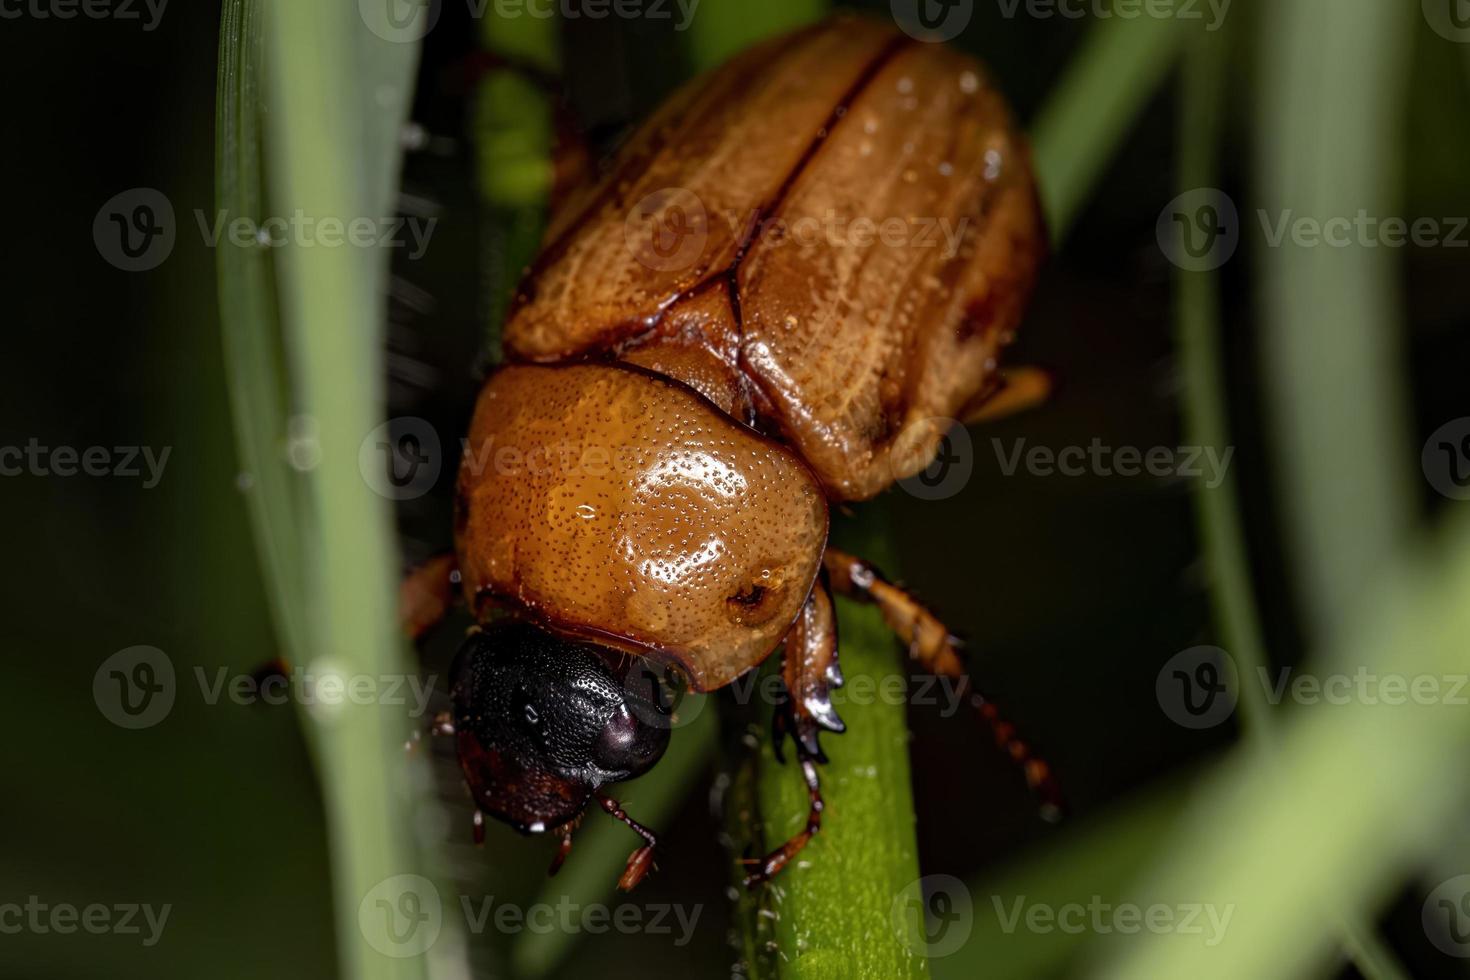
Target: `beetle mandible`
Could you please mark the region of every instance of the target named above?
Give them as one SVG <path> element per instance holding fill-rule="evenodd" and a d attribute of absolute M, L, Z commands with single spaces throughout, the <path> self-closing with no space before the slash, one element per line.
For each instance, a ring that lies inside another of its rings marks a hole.
<path fill-rule="evenodd" d="M 576 188 L 556 205 L 542 252 L 523 280 L 504 328 L 505 363 L 486 378 L 475 408 L 455 493 L 455 555 L 428 563 L 405 583 L 410 631 L 419 635 L 444 612 L 455 579 L 478 622 L 453 666 L 451 731 L 477 809 L 524 831 L 560 837 L 559 865 L 585 807 L 593 800 L 643 837 L 619 883 L 629 889 L 651 868 L 654 839 L 603 788 L 649 770 L 670 739 L 658 691 L 629 681 L 632 664 L 675 664 L 697 691 L 720 689 L 781 647 L 786 701 L 777 713 L 777 747 L 789 733 L 811 797 L 806 830 L 754 864 L 749 884 L 775 876 L 821 826 L 818 733 L 844 731 L 829 694 L 841 682 L 832 593 L 874 603 L 923 668 L 969 683 L 951 635 L 933 615 L 861 560 L 827 547 L 829 505 L 866 499 L 929 465 L 945 433 L 941 420 L 987 418 L 1034 399 L 1038 375 L 1003 376 L 996 362 L 1018 323 L 1044 253 L 1044 235 L 1026 149 L 1001 98 L 975 60 L 863 19 L 837 18 L 758 45 L 677 92 L 618 152 L 603 180 Z M 984 704 L 999 741 L 1044 798 L 1054 792 L 1048 767 Z M 952 235 L 924 236 L 925 220 Z"/>

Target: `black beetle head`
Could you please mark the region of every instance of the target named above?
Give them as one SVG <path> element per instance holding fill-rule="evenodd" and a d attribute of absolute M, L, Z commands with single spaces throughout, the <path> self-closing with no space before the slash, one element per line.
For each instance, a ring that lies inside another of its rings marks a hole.
<path fill-rule="evenodd" d="M 498 623 L 470 636 L 455 659 L 451 689 L 460 763 L 480 808 L 525 832 L 549 831 L 575 818 L 599 786 L 645 773 L 663 754 L 669 739 L 668 709 L 660 703 L 658 692 L 632 670 L 629 658 L 593 645 L 567 640 L 523 621 Z"/>

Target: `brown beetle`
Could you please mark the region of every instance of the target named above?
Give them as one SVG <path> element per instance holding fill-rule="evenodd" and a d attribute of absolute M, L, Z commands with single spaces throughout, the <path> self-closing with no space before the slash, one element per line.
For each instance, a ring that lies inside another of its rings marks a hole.
<path fill-rule="evenodd" d="M 807 830 L 760 861 L 748 881 L 765 880 L 780 870 L 821 825 L 818 731 L 843 731 L 828 692 L 841 683 L 831 591 L 876 604 L 924 669 L 965 678 L 952 638 L 934 616 L 860 560 L 826 547 L 829 505 L 868 498 L 930 463 L 949 419 L 990 417 L 1033 399 L 1036 375 L 1007 385 L 995 364 L 1019 320 L 1045 246 L 1026 150 L 999 95 L 974 60 L 863 19 L 838 18 L 759 45 L 680 90 L 627 142 L 601 182 L 576 189 L 557 207 L 542 254 L 526 277 L 504 330 L 506 362 L 487 379 L 478 399 L 460 472 L 456 504 L 456 556 L 426 565 L 405 584 L 406 614 L 415 635 L 443 615 L 453 568 L 482 629 L 472 633 L 454 666 L 452 723 L 462 768 L 479 809 L 524 831 L 560 835 L 564 859 L 572 830 L 591 798 L 644 837 L 619 884 L 632 887 L 650 867 L 653 839 L 601 787 L 648 770 L 668 743 L 658 691 L 629 681 L 630 663 L 676 664 L 697 691 L 719 689 L 784 645 L 783 679 L 789 693 L 776 734 L 791 733 L 812 800 Z M 1047 767 L 984 705 L 999 741 L 1043 794 L 1052 792 Z M 922 239 L 924 222 L 953 231 L 952 241 Z"/>

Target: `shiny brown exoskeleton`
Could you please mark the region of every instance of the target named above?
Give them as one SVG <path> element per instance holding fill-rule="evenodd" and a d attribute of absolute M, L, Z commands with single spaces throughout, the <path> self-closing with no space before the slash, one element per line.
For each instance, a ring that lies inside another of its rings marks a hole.
<path fill-rule="evenodd" d="M 974 60 L 861 19 L 836 19 L 757 46 L 675 94 L 624 146 L 601 182 L 576 189 L 560 205 L 504 329 L 505 363 L 484 383 L 469 432 L 457 490 L 455 563 L 466 601 L 485 628 L 472 634 L 455 665 L 453 725 L 463 771 L 480 810 L 526 831 L 558 834 L 564 858 L 577 820 L 592 798 L 645 837 L 620 883 L 631 888 L 650 866 L 653 840 L 601 788 L 649 769 L 669 739 L 657 688 L 629 681 L 629 663 L 676 664 L 696 691 L 719 689 L 784 646 L 783 678 L 790 696 L 778 715 L 778 734 L 791 733 L 812 800 L 807 830 L 759 862 L 749 880 L 764 880 L 781 869 L 821 825 L 818 731 L 843 731 L 828 692 L 841 683 L 831 591 L 876 604 L 924 668 L 964 678 L 951 636 L 932 615 L 860 560 L 826 547 L 829 505 L 868 498 L 930 463 L 950 419 L 973 419 L 1027 400 L 1030 375 L 1008 388 L 995 365 L 1019 320 L 1045 247 L 1027 153 L 1001 98 Z M 431 583 L 448 581 L 446 560 L 428 567 L 406 587 L 413 630 L 424 628 L 446 604 Z M 985 704 L 999 743 L 1023 765 L 1032 787 L 1050 793 L 1048 770 Z"/>

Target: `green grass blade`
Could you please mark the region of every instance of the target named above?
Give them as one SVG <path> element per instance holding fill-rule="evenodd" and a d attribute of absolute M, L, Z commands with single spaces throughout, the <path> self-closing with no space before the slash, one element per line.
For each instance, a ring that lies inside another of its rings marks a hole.
<path fill-rule="evenodd" d="M 1470 727 L 1461 708 L 1446 704 L 1372 704 L 1359 699 L 1347 704 L 1301 706 L 1282 720 L 1275 766 L 1259 766 L 1253 753 L 1238 753 L 1222 766 L 1190 808 L 1187 830 L 1167 845 L 1167 860 L 1135 897 L 1144 906 L 1159 895 L 1234 909 L 1225 942 L 1206 949 L 1195 935 L 1140 935 L 1127 957 L 1114 960 L 1102 975 L 1110 977 L 1187 976 L 1195 979 L 1296 976 L 1331 953 L 1338 927 L 1333 908 L 1368 909 L 1395 885 L 1399 870 L 1425 858 L 1427 849 L 1448 834 L 1468 783 L 1461 762 L 1470 746 Z M 1454 676 L 1464 671 L 1464 638 L 1470 631 L 1470 520 L 1459 519 L 1445 529 L 1447 549 L 1421 549 L 1381 571 L 1373 593 L 1347 621 L 1325 662 L 1358 665 L 1379 677 Z"/>
<path fill-rule="evenodd" d="M 1366 583 L 1409 535 L 1415 514 L 1411 484 L 1419 456 L 1406 444 L 1409 425 L 1403 366 L 1397 249 L 1359 245 L 1346 248 L 1296 245 L 1289 233 L 1278 247 L 1262 249 L 1259 267 L 1264 288 L 1263 371 L 1271 417 L 1278 421 L 1275 452 L 1288 550 L 1310 634 L 1322 640 L 1361 596 Z M 1274 227 L 1284 216 L 1327 219 L 1397 215 L 1402 117 L 1411 37 L 1418 10 L 1371 1 L 1294 0 L 1276 5 L 1264 26 L 1265 90 L 1278 96 L 1264 100 L 1261 117 L 1260 190 L 1262 212 Z"/>
<path fill-rule="evenodd" d="M 1194 496 L 1204 561 L 1208 570 L 1210 594 L 1221 640 L 1242 676 L 1254 678 L 1270 666 L 1251 580 L 1235 475 L 1227 472 L 1213 488 L 1201 481 L 1195 483 Z M 1178 269 L 1175 273 L 1177 340 L 1183 388 L 1182 406 L 1187 444 L 1222 448 L 1232 445 L 1221 356 L 1220 294 L 1218 272 Z M 1182 192 L 1216 186 L 1224 103 L 1228 38 L 1224 33 L 1193 38 L 1186 50 L 1179 115 L 1178 189 Z M 1406 974 L 1363 916 L 1345 910 L 1341 912 L 1343 945 L 1361 973 L 1372 980 L 1397 980 Z M 1237 707 L 1246 739 L 1261 751 L 1260 765 L 1272 765 L 1273 720 L 1262 684 L 1242 684 Z"/>
<path fill-rule="evenodd" d="M 1032 141 L 1040 195 L 1053 242 L 1060 243 L 1105 171 L 1108 163 L 1147 101 L 1152 98 L 1176 58 L 1187 30 L 1176 17 L 1114 17 L 1095 26 L 1032 126 Z"/>
<path fill-rule="evenodd" d="M 307 523 L 300 477 L 287 463 L 286 452 L 290 399 L 279 333 L 271 254 L 265 247 L 240 247 L 224 236 L 217 254 L 217 272 L 228 387 L 241 469 L 240 484 L 250 516 L 252 530 L 276 628 L 285 655 L 294 661 L 305 655 L 308 628 L 300 549 Z M 261 145 L 262 0 L 228 0 L 223 7 L 217 99 L 216 167 L 217 210 L 258 224 L 265 216 Z"/>
<path fill-rule="evenodd" d="M 1198 480 L 1194 485 L 1194 503 L 1213 610 L 1221 640 L 1242 674 L 1252 677 L 1269 665 L 1251 576 L 1240 509 L 1238 485 L 1233 472 L 1228 471 L 1213 488 Z M 1179 269 L 1175 271 L 1176 340 L 1182 384 L 1181 408 L 1187 444 L 1220 449 L 1233 445 L 1222 361 L 1219 278 L 1216 272 Z M 1224 36 L 1194 38 L 1187 47 L 1179 114 L 1178 187 L 1180 192 L 1217 185 L 1226 60 L 1229 50 Z M 1270 720 L 1263 690 L 1258 684 L 1243 685 L 1238 706 L 1246 736 L 1265 740 Z"/>
<path fill-rule="evenodd" d="M 301 407 L 297 464 L 304 472 L 314 519 L 304 542 L 304 594 L 310 615 L 304 667 L 316 676 L 394 676 L 409 672 L 398 637 L 390 513 L 358 472 L 358 447 L 382 417 L 382 352 L 387 254 L 361 247 L 303 247 L 293 242 L 276 250 L 276 270 L 288 361 Z M 274 1 L 266 9 L 269 122 L 266 158 L 275 213 L 347 220 L 390 216 L 398 169 L 398 138 L 411 89 L 415 44 L 386 41 L 369 32 L 356 7 Z M 425 976 L 426 958 L 386 956 L 359 925 L 359 906 L 382 881 L 418 868 L 417 846 L 410 829 L 412 801 L 402 749 L 407 720 L 382 706 L 348 701 L 336 708 L 308 707 L 302 712 L 321 778 L 328 817 L 338 921 L 337 942 L 344 976 L 367 978 Z"/>
<path fill-rule="evenodd" d="M 1467 735 L 1444 707 L 1375 705 L 1359 702 L 1295 711 L 1282 728 L 1283 740 L 1264 766 L 1258 753 L 1242 753 L 1216 780 L 1198 806 L 1214 827 L 1229 826 L 1228 837 L 1195 826 L 1155 878 L 1157 887 L 1213 899 L 1238 910 L 1230 941 L 1206 953 L 1178 940 L 1153 937 L 1117 969 L 1117 976 L 1162 970 L 1167 974 L 1288 976 L 1321 959 L 1346 922 L 1346 944 L 1368 976 L 1397 976 L 1403 971 L 1370 932 L 1356 923 L 1390 885 L 1400 862 L 1415 859 L 1459 787 L 1444 785 L 1454 756 L 1445 749 Z M 1453 634 L 1466 625 L 1444 578 L 1470 579 L 1465 526 L 1455 529 L 1457 550 L 1441 570 L 1424 556 L 1384 577 L 1383 569 L 1408 534 L 1410 516 L 1402 460 L 1402 397 L 1385 366 L 1395 345 L 1396 302 L 1390 262 L 1378 249 L 1305 249 L 1288 243 L 1261 258 L 1267 284 L 1266 372 L 1282 432 L 1280 466 L 1292 555 L 1302 572 L 1310 632 L 1332 646 L 1318 662 L 1350 672 L 1360 667 L 1378 675 L 1438 673 L 1452 663 Z M 1391 123 L 1403 79 L 1409 18 L 1389 5 L 1297 2 L 1280 5 L 1269 26 L 1266 90 L 1282 95 L 1266 102 L 1262 164 L 1265 215 L 1351 216 L 1365 206 L 1370 213 L 1392 213 Z M 1365 617 L 1361 600 L 1372 585 L 1378 589 Z"/>

